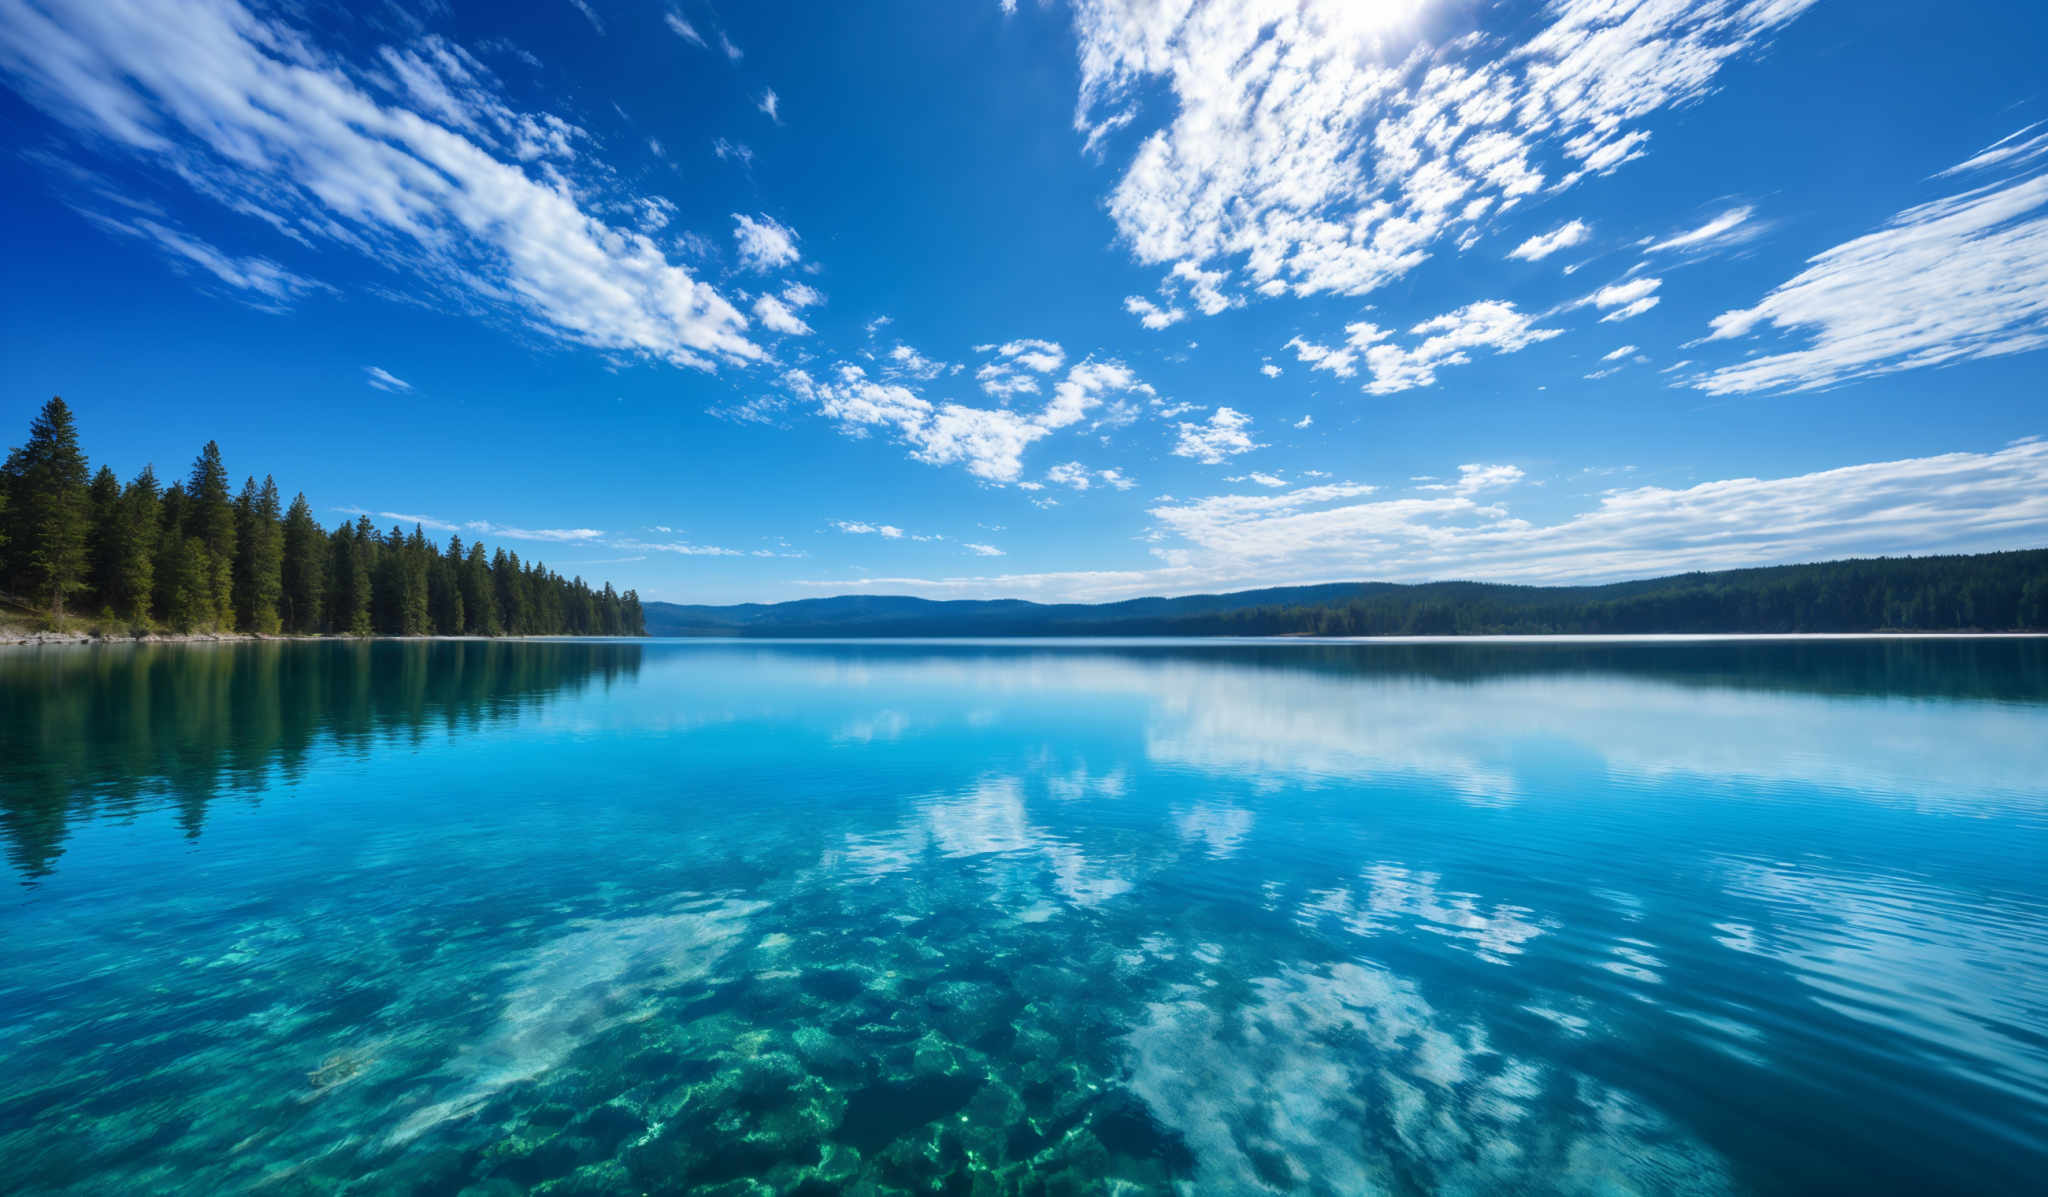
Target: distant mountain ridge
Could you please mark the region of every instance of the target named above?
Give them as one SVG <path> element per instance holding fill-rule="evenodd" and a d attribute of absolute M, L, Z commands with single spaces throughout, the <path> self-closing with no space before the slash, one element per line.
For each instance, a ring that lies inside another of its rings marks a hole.
<path fill-rule="evenodd" d="M 1682 574 L 1594 586 L 1547 587 L 1459 581 L 1420 583 L 1346 582 L 1088 604 L 1047 604 L 1018 599 L 941 600 L 889 595 L 846 595 L 766 604 L 690 605 L 653 601 L 644 603 L 647 634 L 654 636 L 854 637 L 1106 635 L 1369 635 L 1848 632 L 1890 630 L 2048 630 L 2048 548 L 1961 556 L 1856 559 L 1823 563 Z"/>

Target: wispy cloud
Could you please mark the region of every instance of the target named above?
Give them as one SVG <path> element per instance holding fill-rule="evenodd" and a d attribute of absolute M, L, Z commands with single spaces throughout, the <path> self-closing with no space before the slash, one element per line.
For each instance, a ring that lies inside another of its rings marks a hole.
<path fill-rule="evenodd" d="M 205 241 L 148 218 L 122 219 L 86 209 L 80 212 L 101 229 L 153 243 L 180 267 L 195 267 L 209 277 L 234 289 L 240 298 L 265 311 L 283 312 L 308 293 L 333 289 L 322 283 L 302 276 L 269 259 L 256 256 L 235 256 Z"/>
<path fill-rule="evenodd" d="M 1601 322 L 1614 322 L 1634 318 L 1656 307 L 1662 298 L 1656 294 L 1661 285 L 1661 278 L 1655 277 L 1634 276 L 1607 285 L 1578 301 L 1580 306 L 1591 305 L 1602 311 Z"/>
<path fill-rule="evenodd" d="M 701 48 L 708 48 L 708 44 L 702 35 L 681 13 L 674 9 L 669 9 L 665 15 L 665 22 L 670 29 L 685 40 Z"/>
<path fill-rule="evenodd" d="M 2048 346 L 2048 174 L 2036 174 L 1967 191 L 1903 210 L 1878 230 L 1814 255 L 1807 268 L 1749 308 L 1732 310 L 1713 319 L 1707 342 L 1747 337 L 1763 325 L 1811 337 L 1808 346 L 1759 356 L 1696 375 L 1691 383 L 1710 394 L 1805 390 L 1915 368 L 2014 354 Z"/>
<path fill-rule="evenodd" d="M 1643 248 L 1646 254 L 1672 251 L 1693 252 L 1733 245 L 1750 239 L 1760 230 L 1752 220 L 1753 208 L 1745 204 L 1728 210 L 1697 227 L 1648 244 Z"/>
<path fill-rule="evenodd" d="M 1852 466 L 1775 479 L 1737 478 L 1680 488 L 1648 486 L 1609 491 L 1594 507 L 1546 524 L 1520 518 L 1493 495 L 1445 493 L 1413 498 L 1379 498 L 1368 484 L 1324 484 L 1264 495 L 1236 495 L 1163 503 L 1153 508 L 1156 564 L 1145 569 L 961 577 L 815 580 L 805 586 L 849 590 L 877 587 L 945 597 L 1026 596 L 1054 600 L 1096 600 L 1308 581 L 1466 578 L 1537 583 L 1594 582 L 1704 569 L 1809 561 L 1849 555 L 1985 551 L 2038 545 L 2048 538 L 2048 442 L 2026 441 L 1989 453 L 1964 452 Z"/>
<path fill-rule="evenodd" d="M 1261 295 L 1366 294 L 1420 266 L 1440 239 L 1469 235 L 1490 215 L 1529 196 L 1613 170 L 1646 152 L 1650 114 L 1695 101 L 1715 87 L 1720 68 L 1762 48 L 1774 33 L 1809 7 L 1812 0 L 1711 0 L 1701 3 L 1616 4 L 1611 0 L 1552 0 L 1543 23 L 1519 43 L 1463 35 L 1485 6 L 1437 7 L 1429 26 L 1445 40 L 1411 49 L 1419 4 L 1318 0 L 1271 6 L 1212 0 L 1151 5 L 1082 0 L 1075 6 L 1081 70 L 1077 123 L 1089 152 L 1103 152 L 1171 96 L 1168 120 L 1136 137 L 1107 205 L 1120 235 L 1138 262 L 1165 268 L 1162 282 L 1234 268 L 1248 291 Z M 1131 307 L 1144 319 L 1168 320 L 1168 314 Z M 1225 303 L 1243 297 L 1218 288 Z"/>
<path fill-rule="evenodd" d="M 562 340 L 701 368 L 758 360 L 763 353 L 744 334 L 745 319 L 714 287 L 694 277 L 644 233 L 612 226 L 582 196 L 622 199 L 609 175 L 584 161 L 585 131 L 556 116 L 516 110 L 488 69 L 454 43 L 434 36 L 382 50 L 371 70 L 348 67 L 274 10 L 253 11 L 237 0 L 188 0 L 183 4 L 112 5 L 90 0 L 51 0 L 37 7 L 17 5 L 0 25 L 0 67 L 28 99 L 106 152 L 121 154 L 306 244 L 358 253 L 455 303 L 499 312 Z"/>
<path fill-rule="evenodd" d="M 1584 243 L 1590 236 L 1590 227 L 1580 220 L 1573 220 L 1549 233 L 1530 237 L 1509 252 L 1508 257 L 1530 261 L 1539 261 L 1559 251 Z"/>
<path fill-rule="evenodd" d="M 393 393 L 411 393 L 414 388 L 410 383 L 377 366 L 365 366 L 365 371 L 369 385 L 377 389 Z"/>

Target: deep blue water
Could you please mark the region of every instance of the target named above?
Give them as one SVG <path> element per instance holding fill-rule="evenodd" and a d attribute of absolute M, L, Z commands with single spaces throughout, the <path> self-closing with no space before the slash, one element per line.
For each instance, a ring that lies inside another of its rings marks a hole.
<path fill-rule="evenodd" d="M 415 643 L 57 648 L 0 654 L 0 820 L 11 874 L 0 897 L 0 1192 L 27 1193 L 1192 1192 L 2024 1192 L 2041 1178 L 2048 1130 L 2048 642 L 2005 640 L 1608 645 Z"/>

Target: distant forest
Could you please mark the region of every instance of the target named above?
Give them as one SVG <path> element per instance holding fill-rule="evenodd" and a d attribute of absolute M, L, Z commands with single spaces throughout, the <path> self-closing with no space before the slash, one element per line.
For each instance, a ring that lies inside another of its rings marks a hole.
<path fill-rule="evenodd" d="M 236 631 L 261 634 L 410 635 L 645 635 L 638 594 L 562 576 L 501 547 L 492 553 L 453 534 L 444 547 L 429 542 L 419 526 L 380 533 L 366 515 L 326 532 L 301 493 L 285 508 L 273 479 L 248 479 L 236 496 L 216 442 L 205 444 L 186 481 L 164 488 L 147 465 L 124 486 L 108 466 L 89 476 L 70 410 L 54 397 L 31 424 L 28 441 L 10 452 L 0 473 L 0 589 L 59 624 L 80 617 L 137 631 Z"/>
<path fill-rule="evenodd" d="M 888 596 L 855 596 L 724 607 L 647 604 L 652 634 L 712 636 L 1312 635 L 1339 636 L 1720 633 L 1748 634 L 1895 631 L 2048 631 L 2048 548 L 1961 556 L 1871 559 L 1690 574 L 1597 586 L 1543 587 L 1472 582 L 1342 583 L 1095 604 L 1046 605 L 1019 601 L 940 601 Z"/>

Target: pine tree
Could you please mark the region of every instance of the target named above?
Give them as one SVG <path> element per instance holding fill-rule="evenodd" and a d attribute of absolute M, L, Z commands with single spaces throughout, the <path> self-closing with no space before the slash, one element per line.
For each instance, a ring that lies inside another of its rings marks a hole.
<path fill-rule="evenodd" d="M 426 541 L 421 526 L 417 524 L 410 536 L 404 539 L 398 551 L 400 595 L 399 634 L 413 636 L 428 634 L 432 630 L 429 589 L 429 562 L 436 555 Z"/>
<path fill-rule="evenodd" d="M 119 558 L 122 486 L 112 468 L 103 465 L 95 475 L 88 489 L 87 582 L 84 591 L 87 602 L 92 608 L 111 613 L 113 609 L 112 601 Z"/>
<path fill-rule="evenodd" d="M 313 516 L 310 505 L 303 493 L 298 493 L 284 519 L 281 572 L 280 617 L 284 631 L 300 634 L 312 634 L 320 631 L 327 584 L 328 544 Z"/>
<path fill-rule="evenodd" d="M 9 586 L 32 602 L 48 604 L 53 617 L 62 619 L 66 597 L 85 583 L 87 566 L 86 545 L 88 526 L 87 466 L 79 447 L 71 413 L 61 398 L 51 398 L 31 424 L 27 442 L 10 453 L 1 474 L 7 494 L 7 542 L 6 577 Z"/>
<path fill-rule="evenodd" d="M 187 489 L 185 534 L 196 543 L 198 562 L 206 581 L 206 600 L 203 610 L 195 613 L 197 620 L 223 629 L 234 626 L 234 567 L 236 555 L 236 515 L 227 475 L 217 443 L 209 440 L 196 460 Z"/>
<path fill-rule="evenodd" d="M 430 563 L 429 588 L 430 606 L 434 631 L 441 635 L 462 635 L 465 630 L 465 608 L 460 586 L 461 573 L 464 567 L 463 545 L 459 536 L 452 534 L 445 554 L 435 557 Z"/>
<path fill-rule="evenodd" d="M 243 631 L 274 635 L 280 628 L 279 599 L 282 588 L 283 531 L 280 524 L 279 497 L 274 481 L 267 477 L 260 490 L 252 478 L 248 479 L 236 504 L 236 553 L 234 573 L 234 595 L 237 626 Z"/>
<path fill-rule="evenodd" d="M 350 591 L 346 608 L 350 621 L 345 629 L 350 635 L 371 636 L 376 631 L 374 602 L 375 596 L 374 576 L 381 557 L 381 546 L 368 515 L 362 515 L 356 522 L 352 540 L 353 560 Z"/>
<path fill-rule="evenodd" d="M 120 499 L 118 536 L 115 552 L 115 563 L 105 601 L 117 617 L 137 623 L 149 621 L 152 613 L 155 566 L 160 528 L 160 495 L 153 469 L 146 466 L 126 487 Z"/>
<path fill-rule="evenodd" d="M 462 570 L 461 589 L 467 633 L 471 635 L 496 636 L 503 633 L 489 560 L 482 542 L 473 542 Z"/>

